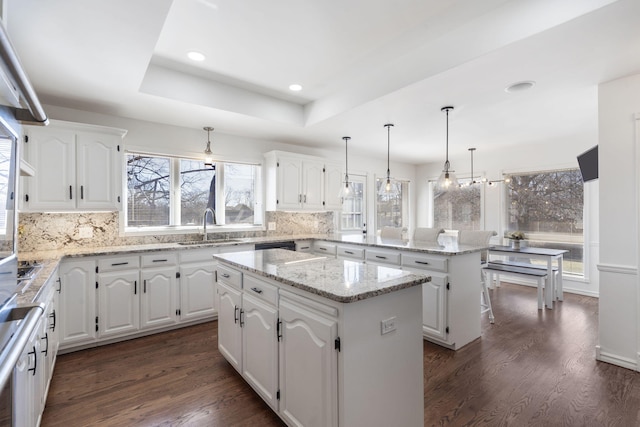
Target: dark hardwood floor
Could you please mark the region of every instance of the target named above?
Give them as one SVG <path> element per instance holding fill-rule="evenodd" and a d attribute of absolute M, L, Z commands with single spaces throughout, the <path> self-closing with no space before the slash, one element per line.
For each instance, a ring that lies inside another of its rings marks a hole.
<path fill-rule="evenodd" d="M 424 342 L 425 426 L 640 426 L 640 373 L 595 361 L 598 321 L 598 299 L 568 294 L 553 310 L 537 311 L 535 288 L 505 284 L 491 293 L 497 322 L 492 325 L 484 317 L 482 338 L 455 352 Z M 284 425 L 220 355 L 217 349 L 217 322 L 212 322 L 175 331 L 66 355 L 59 356 L 41 426 L 280 426 Z"/>

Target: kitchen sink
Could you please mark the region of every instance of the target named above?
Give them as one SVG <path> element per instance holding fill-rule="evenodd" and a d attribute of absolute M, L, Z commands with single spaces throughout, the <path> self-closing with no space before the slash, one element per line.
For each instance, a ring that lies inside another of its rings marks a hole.
<path fill-rule="evenodd" d="M 240 242 L 240 240 L 236 239 L 213 239 L 215 240 L 200 241 L 178 242 L 179 245 L 187 246 L 200 245 L 211 245 L 215 244 Z"/>

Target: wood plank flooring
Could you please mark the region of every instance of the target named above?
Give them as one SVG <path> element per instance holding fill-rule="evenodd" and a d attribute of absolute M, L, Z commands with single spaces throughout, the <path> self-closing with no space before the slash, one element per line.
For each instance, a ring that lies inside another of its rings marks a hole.
<path fill-rule="evenodd" d="M 491 292 L 496 322 L 492 326 L 484 316 L 482 338 L 455 352 L 424 342 L 425 426 L 640 426 L 640 373 L 595 361 L 598 321 L 598 299 L 567 294 L 554 310 L 537 311 L 536 292 L 533 288 L 504 284 Z M 284 425 L 221 356 L 217 350 L 217 321 L 175 331 L 66 355 L 59 356 L 41 426 L 280 426 Z"/>

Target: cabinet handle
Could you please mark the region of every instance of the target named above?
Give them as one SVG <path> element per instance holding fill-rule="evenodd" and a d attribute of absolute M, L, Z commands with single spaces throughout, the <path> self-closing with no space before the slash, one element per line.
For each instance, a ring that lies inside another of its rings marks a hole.
<path fill-rule="evenodd" d="M 128 262 L 120 262 L 118 263 L 112 263 L 111 266 L 118 266 L 127 265 L 130 263 Z"/>
<path fill-rule="evenodd" d="M 416 264 L 429 265 L 429 262 L 423 261 L 415 261 Z"/>
<path fill-rule="evenodd" d="M 166 262 L 169 260 L 167 259 L 156 259 L 152 260 L 152 262 Z"/>
<path fill-rule="evenodd" d="M 307 250 L 311 248 L 308 246 L 302 246 L 301 245 L 300 250 Z"/>
<path fill-rule="evenodd" d="M 299 203 L 303 202 L 302 201 L 302 196 L 303 195 L 299 194 Z"/>
<path fill-rule="evenodd" d="M 354 253 L 351 251 L 345 251 L 346 255 L 347 254 L 353 255 Z"/>
<path fill-rule="evenodd" d="M 59 286 L 57 290 L 58 293 L 61 293 L 61 278 L 58 278 L 57 281 L 59 284 Z"/>
<path fill-rule="evenodd" d="M 69 191 L 70 199 L 71 200 L 73 199 L 72 188 L 71 184 L 69 187 Z"/>
<path fill-rule="evenodd" d="M 221 273 L 221 276 L 224 278 L 228 278 L 226 279 L 230 278 L 230 275 L 226 273 Z"/>
<path fill-rule="evenodd" d="M 53 321 L 50 327 L 51 330 L 54 331 L 55 331 L 56 325 L 56 313 L 54 309 L 53 311 L 49 316 Z"/>
<path fill-rule="evenodd" d="M 379 259 L 387 259 L 387 257 L 385 256 L 376 255 L 375 257 Z"/>
<path fill-rule="evenodd" d="M 143 283 L 143 293 L 146 293 L 146 288 L 147 282 L 146 278 Z"/>
<path fill-rule="evenodd" d="M 259 294 L 262 294 L 263 292 L 262 290 L 256 287 L 252 287 L 254 288 L 251 288 L 251 290 Z"/>
<path fill-rule="evenodd" d="M 45 349 L 42 351 L 40 352 L 44 353 L 45 356 L 47 356 L 48 352 L 48 347 L 49 343 L 48 338 L 48 333 L 45 333 L 45 335 L 42 339 L 46 341 Z"/>
<path fill-rule="evenodd" d="M 80 188 L 81 190 L 81 199 L 84 199 L 84 193 L 83 186 L 82 184 Z"/>
<path fill-rule="evenodd" d="M 28 356 L 29 355 L 33 354 L 34 358 L 34 367 L 32 368 L 28 368 L 28 371 L 30 371 L 34 373 L 31 375 L 35 376 L 36 375 L 37 367 L 37 359 L 35 346 L 33 346 L 33 351 L 28 352 Z"/>
<path fill-rule="evenodd" d="M 304 201 L 305 204 L 307 201 L 307 196 L 305 193 L 304 198 L 303 202 Z"/>
<path fill-rule="evenodd" d="M 321 247 L 319 247 L 320 250 L 327 251 L 327 248 Z"/>
<path fill-rule="evenodd" d="M 238 313 L 237 315 L 239 308 L 240 307 L 234 306 L 234 323 L 236 323 L 237 324 L 239 319 L 238 318 Z"/>
<path fill-rule="evenodd" d="M 137 294 L 137 281 L 134 281 L 134 294 Z"/>
<path fill-rule="evenodd" d="M 242 309 L 240 309 L 240 327 L 243 327 L 244 323 L 243 318 L 244 310 Z"/>
<path fill-rule="evenodd" d="M 282 321 L 279 319 L 278 318 L 277 325 L 277 340 L 280 341 L 281 341 L 282 337 Z"/>

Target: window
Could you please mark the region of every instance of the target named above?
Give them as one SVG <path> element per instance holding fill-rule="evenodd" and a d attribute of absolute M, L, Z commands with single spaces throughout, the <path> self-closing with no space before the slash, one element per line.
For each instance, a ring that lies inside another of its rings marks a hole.
<path fill-rule="evenodd" d="M 397 196 L 379 193 L 380 187 L 386 183 L 386 179 L 378 179 L 376 181 L 376 226 L 377 232 L 386 226 L 408 228 L 409 194 L 409 181 L 393 181 L 393 184 L 398 188 Z"/>
<path fill-rule="evenodd" d="M 584 246 L 583 225 L 584 189 L 581 175 L 578 169 L 570 169 L 542 172 L 535 172 L 513 175 L 507 187 L 506 205 L 507 209 L 507 229 L 511 231 L 518 230 L 524 231 L 527 237 L 527 245 L 535 247 L 548 247 L 568 250 L 564 257 L 563 269 L 566 273 L 583 274 L 583 250 Z"/>
<path fill-rule="evenodd" d="M 442 191 L 432 184 L 433 192 L 433 226 L 437 228 L 442 228 L 450 230 L 481 230 L 481 185 L 468 186 L 463 183 L 462 187 L 458 188 L 453 191 Z"/>
<path fill-rule="evenodd" d="M 366 202 L 365 198 L 366 190 L 366 176 L 354 175 L 350 175 L 350 181 L 352 182 L 353 188 L 350 197 L 344 197 L 342 205 L 342 210 L 340 214 L 341 221 L 340 226 L 342 231 L 361 231 L 365 228 L 366 210 Z"/>
<path fill-rule="evenodd" d="M 201 226 L 204 212 L 207 207 L 214 209 L 217 224 L 237 224 L 258 225 L 263 221 L 261 212 L 256 213 L 256 207 L 260 208 L 260 166 L 256 165 L 236 163 L 217 163 L 210 167 L 204 167 L 201 160 L 174 158 L 129 153 L 127 157 L 127 227 L 188 226 Z M 213 217 L 210 213 L 207 217 L 208 223 L 213 223 Z"/>

